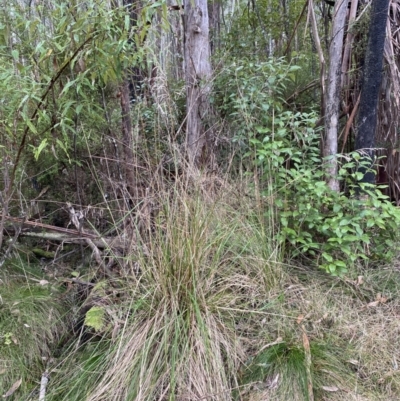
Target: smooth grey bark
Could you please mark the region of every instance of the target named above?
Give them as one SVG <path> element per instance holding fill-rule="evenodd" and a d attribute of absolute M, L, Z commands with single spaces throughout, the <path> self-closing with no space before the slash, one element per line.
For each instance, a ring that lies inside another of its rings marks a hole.
<path fill-rule="evenodd" d="M 386 28 L 388 13 L 389 0 L 372 0 L 371 18 L 368 36 L 368 42 L 364 62 L 359 111 L 357 122 L 356 147 L 362 154 L 371 158 L 371 163 L 373 163 L 375 153 L 375 135 L 377 120 L 378 102 L 383 71 L 383 62 L 384 46 L 386 35 Z M 366 166 L 362 166 L 359 171 L 364 172 L 363 182 L 375 184 L 375 175 L 373 171 Z"/>
<path fill-rule="evenodd" d="M 347 0 L 337 0 L 334 7 L 330 48 L 329 49 L 329 64 L 326 103 L 325 128 L 325 134 L 323 150 L 323 155 L 328 158 L 325 165 L 328 185 L 333 191 L 339 191 L 339 182 L 337 178 L 337 160 L 336 156 L 338 152 L 338 135 L 339 115 L 341 80 L 341 72 L 344 31 L 346 22 L 348 2 Z"/>
<path fill-rule="evenodd" d="M 212 133 L 210 127 L 210 104 L 211 78 L 212 70 L 210 56 L 209 23 L 207 0 L 184 0 L 185 60 L 185 69 L 186 91 L 187 96 L 186 103 L 187 110 L 186 133 L 186 147 L 190 164 L 197 167 L 209 163 L 213 151 L 212 146 Z"/>

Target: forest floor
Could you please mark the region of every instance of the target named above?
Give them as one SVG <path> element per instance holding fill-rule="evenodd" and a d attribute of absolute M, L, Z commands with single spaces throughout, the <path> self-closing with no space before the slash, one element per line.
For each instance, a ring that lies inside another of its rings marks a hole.
<path fill-rule="evenodd" d="M 277 222 L 264 220 L 255 200 L 238 187 L 219 182 L 217 191 L 211 192 L 203 180 L 196 191 L 177 186 L 159 195 L 157 216 L 137 229 L 134 243 L 128 252 L 103 253 L 106 270 L 97 264 L 86 242 L 82 245 L 67 245 L 63 248 L 48 240 L 20 240 L 12 258 L 8 259 L 0 272 L 0 390 L 8 400 L 38 400 L 42 389 L 47 401 L 54 400 L 269 400 L 394 401 L 400 399 L 400 341 L 400 266 L 396 260 L 390 265 L 371 264 L 353 265 L 346 276 L 334 277 L 317 268 L 306 257 L 288 260 L 286 250 L 277 242 Z M 39 260 L 28 250 L 34 246 L 58 251 L 57 258 Z"/>

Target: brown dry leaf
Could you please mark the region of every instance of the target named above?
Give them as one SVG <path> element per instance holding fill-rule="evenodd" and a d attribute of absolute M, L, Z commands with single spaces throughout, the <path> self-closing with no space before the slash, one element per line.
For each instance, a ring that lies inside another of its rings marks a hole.
<path fill-rule="evenodd" d="M 20 386 L 22 382 L 22 378 L 20 379 L 14 383 L 11 387 L 7 392 L 7 393 L 3 395 L 3 399 L 4 398 L 11 396 Z"/>
<path fill-rule="evenodd" d="M 297 321 L 296 319 L 297 324 L 300 324 L 304 319 L 304 315 L 302 314 L 298 316 Z"/>
<path fill-rule="evenodd" d="M 113 342 L 114 341 L 115 341 L 120 330 L 120 324 L 118 322 L 114 322 L 114 325 L 111 337 Z"/>
<path fill-rule="evenodd" d="M 369 303 L 368 302 L 367 307 L 374 307 L 378 306 L 380 302 L 378 301 L 374 301 Z"/>
<path fill-rule="evenodd" d="M 324 391 L 331 392 L 335 392 L 339 391 L 339 388 L 335 386 L 322 386 L 322 388 Z"/>
<path fill-rule="evenodd" d="M 50 188 L 50 186 L 46 186 L 39 194 L 35 199 L 36 200 L 43 196 Z"/>

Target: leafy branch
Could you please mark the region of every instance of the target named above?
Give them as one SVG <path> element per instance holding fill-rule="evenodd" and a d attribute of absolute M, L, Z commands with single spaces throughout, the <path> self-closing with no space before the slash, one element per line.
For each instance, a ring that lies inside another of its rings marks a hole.
<path fill-rule="evenodd" d="M 57 81 L 65 70 L 73 61 L 77 56 L 84 48 L 87 44 L 95 38 L 97 33 L 93 33 L 77 48 L 69 59 L 67 59 L 57 72 L 51 79 L 45 91 L 42 95 L 38 103 L 29 120 L 32 121 L 36 118 L 39 111 L 45 100 Z M 23 134 L 18 150 L 8 184 L 8 186 L 5 191 L 5 199 L 9 199 L 15 178 L 16 171 L 20 161 L 21 155 L 25 147 L 26 143 L 26 139 L 30 129 L 31 124 L 27 124 L 24 130 Z"/>

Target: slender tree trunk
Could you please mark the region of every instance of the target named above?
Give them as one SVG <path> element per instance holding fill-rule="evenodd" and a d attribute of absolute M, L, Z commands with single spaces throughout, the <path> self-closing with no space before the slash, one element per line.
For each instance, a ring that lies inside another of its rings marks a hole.
<path fill-rule="evenodd" d="M 213 0 L 208 2 L 209 22 L 210 42 L 210 46 L 211 52 L 213 55 L 218 48 L 219 50 L 219 45 L 221 30 L 221 20 L 222 4 L 221 0 Z"/>
<path fill-rule="evenodd" d="M 349 86 L 349 72 L 351 65 L 351 54 L 352 46 L 354 39 L 354 34 L 351 29 L 349 29 L 346 36 L 345 42 L 345 46 L 343 54 L 342 71 L 342 88 Z M 358 0 L 351 0 L 351 6 L 350 10 L 348 23 L 349 27 L 353 24 L 356 18 L 358 5 Z"/>
<path fill-rule="evenodd" d="M 326 167 L 327 181 L 330 188 L 335 191 L 339 191 L 339 183 L 337 177 L 337 160 L 336 155 L 338 151 L 338 136 L 339 114 L 340 98 L 342 57 L 344 32 L 346 21 L 348 0 L 337 0 L 335 4 L 333 18 L 331 40 L 329 52 L 329 65 L 326 103 L 325 128 L 325 138 L 323 146 L 323 156 L 329 158 L 326 162 Z"/>
<path fill-rule="evenodd" d="M 133 142 L 133 134 L 131 118 L 130 111 L 130 95 L 129 84 L 128 79 L 125 79 L 123 83 L 120 86 L 120 97 L 121 115 L 122 135 L 123 149 L 125 169 L 125 174 L 126 186 L 129 193 L 131 197 L 134 197 L 134 184 L 135 180 L 134 169 Z"/>
<path fill-rule="evenodd" d="M 133 135 L 133 131 L 131 117 L 131 99 L 137 99 L 136 84 L 140 82 L 139 73 L 139 69 L 136 65 L 131 68 L 126 69 L 123 73 L 123 81 L 119 87 L 120 95 L 121 117 L 121 124 L 123 151 L 125 170 L 125 181 L 126 187 L 131 199 L 135 198 L 135 171 Z M 140 2 L 132 3 L 127 0 L 123 0 L 123 4 L 129 14 L 130 22 L 130 27 L 137 25 L 137 12 Z"/>
<path fill-rule="evenodd" d="M 310 21 L 312 36 L 314 41 L 320 64 L 320 77 L 321 107 L 320 105 L 321 114 L 320 112 L 321 117 L 325 116 L 325 112 L 326 108 L 325 104 L 326 96 L 325 79 L 326 81 L 326 65 L 324 56 L 319 35 L 317 21 L 314 10 L 314 5 L 313 0 L 308 0 L 308 17 Z"/>
<path fill-rule="evenodd" d="M 357 122 L 356 149 L 360 151 L 371 158 L 371 163 L 373 163 L 375 152 L 375 134 L 377 119 L 379 93 L 382 80 L 384 44 L 386 35 L 386 25 L 387 21 L 389 0 L 372 0 L 371 18 L 368 37 L 368 41 L 364 64 L 359 111 Z M 363 182 L 375 184 L 375 176 L 373 172 L 369 170 L 364 166 L 361 170 L 364 174 Z"/>
<path fill-rule="evenodd" d="M 210 57 L 209 24 L 207 0 L 184 0 L 185 55 L 185 75 L 187 95 L 186 106 L 187 106 L 186 141 L 186 145 L 189 161 L 193 165 L 197 167 L 209 163 L 213 152 L 212 145 L 213 140 L 210 125 L 210 98 L 211 85 L 210 81 L 212 72 Z"/>

